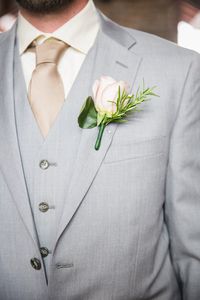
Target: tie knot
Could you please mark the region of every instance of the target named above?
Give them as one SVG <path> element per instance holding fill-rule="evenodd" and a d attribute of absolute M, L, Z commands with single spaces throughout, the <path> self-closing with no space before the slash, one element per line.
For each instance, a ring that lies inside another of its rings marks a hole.
<path fill-rule="evenodd" d="M 53 38 L 49 38 L 51 39 L 48 39 L 41 44 L 40 45 L 36 45 L 36 64 L 38 65 L 44 63 L 52 63 L 57 64 L 63 52 L 67 47 L 67 44 L 59 40 Z"/>

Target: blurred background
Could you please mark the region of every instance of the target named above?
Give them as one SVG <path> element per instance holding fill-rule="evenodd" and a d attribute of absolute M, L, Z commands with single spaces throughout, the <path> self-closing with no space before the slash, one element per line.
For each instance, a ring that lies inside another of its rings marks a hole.
<path fill-rule="evenodd" d="M 111 19 L 123 25 L 144 31 L 152 33 L 172 41 L 180 45 L 200 52 L 200 0 L 94 0 L 95 4 Z M 11 27 L 17 15 L 17 8 L 14 0 L 0 0 L 0 31 L 6 31 Z"/>

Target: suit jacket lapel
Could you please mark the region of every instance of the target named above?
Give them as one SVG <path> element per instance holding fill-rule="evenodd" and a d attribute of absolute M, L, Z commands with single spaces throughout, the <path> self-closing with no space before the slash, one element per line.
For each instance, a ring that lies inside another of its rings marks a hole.
<path fill-rule="evenodd" d="M 91 96 L 93 82 L 97 79 L 104 75 L 112 77 L 117 80 L 123 80 L 128 82 L 131 87 L 133 85 L 141 60 L 141 58 L 137 56 L 132 52 L 132 48 L 136 42 L 127 32 L 121 29 L 121 34 L 119 34 L 119 27 L 115 30 L 116 25 L 110 24 L 108 25 L 106 21 L 100 15 L 101 27 L 98 37 L 94 46 L 96 55 L 95 62 L 95 69 L 92 76 L 91 86 L 89 90 Z M 97 128 L 82 130 L 81 139 L 76 161 L 73 172 L 70 186 L 67 197 L 66 206 L 63 211 L 63 213 L 58 230 L 56 240 L 57 242 L 63 231 L 69 223 L 82 201 L 94 179 L 110 145 L 113 137 L 118 125 L 113 123 L 108 125 L 107 130 L 105 130 L 100 149 L 101 150 L 95 151 L 94 146 L 98 132 Z M 80 108 L 84 101 L 83 98 Z"/>
<path fill-rule="evenodd" d="M 0 139 L 1 143 L 0 160 L 0 168 L 13 200 L 14 200 L 16 207 L 29 233 L 37 245 L 37 238 L 30 206 L 23 172 L 17 137 L 15 118 L 14 105 L 13 82 L 14 81 L 13 74 L 13 66 L 15 47 L 16 25 L 15 25 L 12 30 L 4 35 L 4 40 L 1 40 L 0 70 L 4 70 L 0 74 Z"/>

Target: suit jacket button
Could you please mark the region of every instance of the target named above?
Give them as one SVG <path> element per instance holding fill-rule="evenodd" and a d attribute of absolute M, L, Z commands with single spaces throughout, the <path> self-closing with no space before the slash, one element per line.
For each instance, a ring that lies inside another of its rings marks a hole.
<path fill-rule="evenodd" d="M 41 268 L 41 264 L 40 260 L 36 258 L 33 258 L 29 261 L 31 262 L 31 266 L 36 270 L 40 270 Z"/>
<path fill-rule="evenodd" d="M 43 257 L 47 257 L 49 253 L 49 251 L 46 247 L 42 247 L 40 248 L 40 252 L 42 256 Z"/>
<path fill-rule="evenodd" d="M 49 210 L 49 206 L 48 203 L 44 202 L 43 202 L 39 204 L 39 210 L 42 212 L 47 212 Z"/>
<path fill-rule="evenodd" d="M 50 165 L 48 161 L 46 160 L 42 160 L 39 165 L 42 170 L 44 170 L 48 169 Z"/>

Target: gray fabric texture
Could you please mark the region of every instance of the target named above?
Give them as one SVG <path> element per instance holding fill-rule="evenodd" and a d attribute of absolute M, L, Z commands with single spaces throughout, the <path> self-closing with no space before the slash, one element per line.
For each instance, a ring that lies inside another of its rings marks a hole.
<path fill-rule="evenodd" d="M 94 45 L 88 54 L 55 124 L 45 142 L 41 138 L 27 102 L 24 80 L 17 50 L 16 25 L 8 32 L 0 35 L 0 244 L 0 299 L 5 300 L 139 300 L 200 300 L 200 294 L 200 166 L 200 56 L 194 52 L 184 49 L 152 35 L 121 27 L 100 15 L 101 29 Z M 92 93 L 92 83 L 102 75 L 112 76 L 114 79 L 127 81 L 135 93 L 144 80 L 146 86 L 156 86 L 156 92 L 160 97 L 149 101 L 142 105 L 142 110 L 132 115 L 126 124 L 110 124 L 105 131 L 100 150 L 95 152 L 94 147 L 98 129 L 83 130 L 78 127 L 77 118 L 85 98 Z M 49 242 L 52 252 L 45 269 L 45 262 L 39 271 L 31 268 L 30 259 L 35 256 L 42 261 L 38 245 Z M 56 208 L 53 215 L 47 215 L 47 220 L 41 220 L 37 206 L 44 198 L 54 202 Z M 52 167 L 44 172 L 39 169 L 38 164 L 42 158 L 57 163 L 57 167 Z"/>

